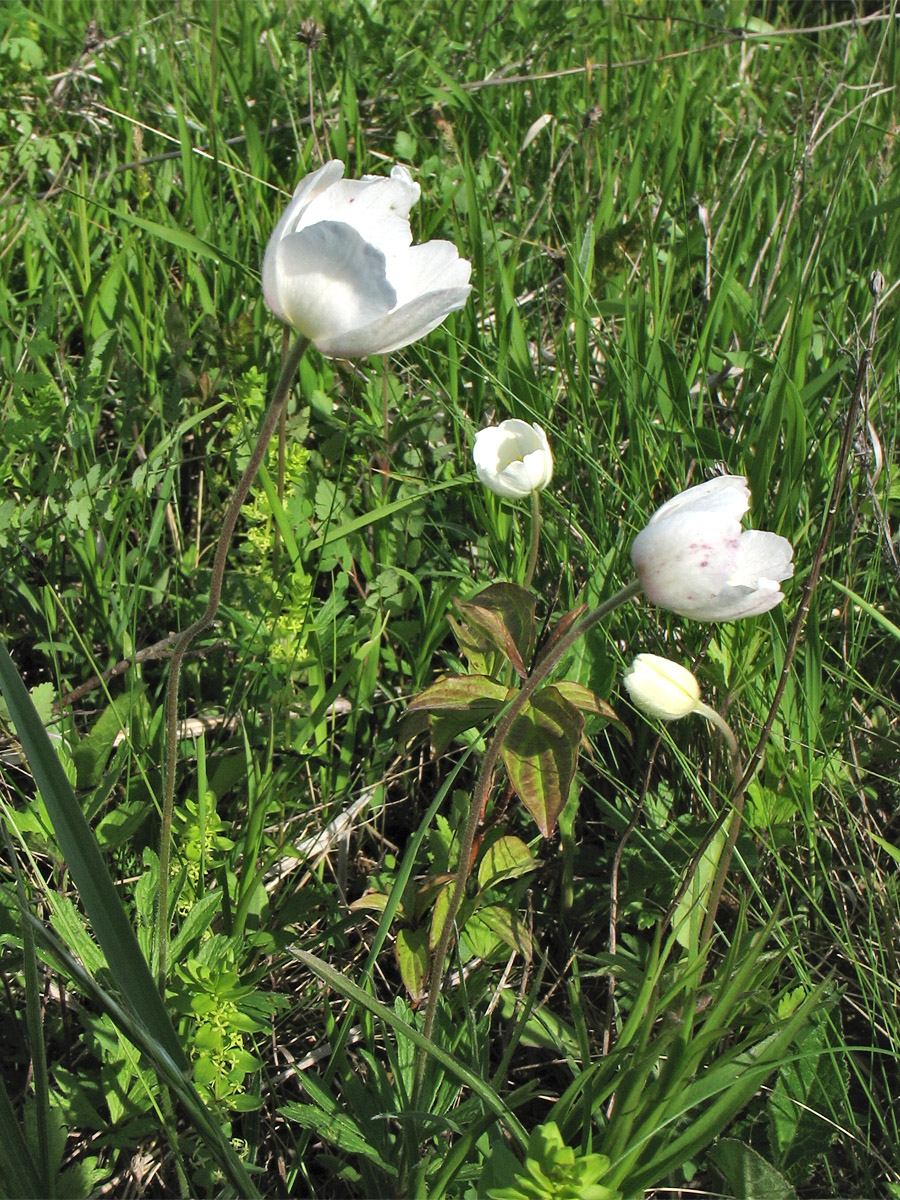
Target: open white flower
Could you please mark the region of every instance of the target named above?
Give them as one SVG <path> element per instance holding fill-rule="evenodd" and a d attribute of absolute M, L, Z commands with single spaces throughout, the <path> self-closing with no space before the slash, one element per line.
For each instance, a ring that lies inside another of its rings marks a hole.
<path fill-rule="evenodd" d="M 473 455 L 477 475 L 483 484 L 500 496 L 511 499 L 520 499 L 546 487 L 553 475 L 553 460 L 547 436 L 541 426 L 516 419 L 508 419 L 495 426 L 485 428 L 476 433 Z"/>
<path fill-rule="evenodd" d="M 743 530 L 740 523 L 750 504 L 750 491 L 743 476 L 721 476 L 682 492 L 658 509 L 632 544 L 631 558 L 644 592 L 653 603 L 689 618 L 707 621 L 730 621 L 763 613 L 779 604 L 783 598 L 779 583 L 793 575 L 793 548 L 788 540 L 771 532 Z"/>
<path fill-rule="evenodd" d="M 344 163 L 334 159 L 300 181 L 266 248 L 262 271 L 265 300 L 275 314 L 310 339 L 325 356 L 354 357 L 391 352 L 420 338 L 440 324 L 450 312 L 463 307 L 469 294 L 471 263 L 461 258 L 452 242 L 436 240 L 413 246 L 408 212 L 421 195 L 406 166 L 394 165 L 390 177 L 365 176 L 360 180 L 343 180 Z"/>
<path fill-rule="evenodd" d="M 643 653 L 637 655 L 623 677 L 623 682 L 634 704 L 646 714 L 664 720 L 675 720 L 689 715 L 696 710 L 700 701 L 700 686 L 692 673 L 681 665 L 654 654 Z"/>

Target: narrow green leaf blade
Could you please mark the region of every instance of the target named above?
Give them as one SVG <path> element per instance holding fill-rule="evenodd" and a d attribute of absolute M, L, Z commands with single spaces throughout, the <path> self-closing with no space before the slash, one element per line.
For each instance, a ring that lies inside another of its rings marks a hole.
<path fill-rule="evenodd" d="M 430 1055 L 481 1099 L 488 1109 L 498 1116 L 523 1150 L 527 1142 L 527 1136 L 519 1120 L 498 1095 L 482 1078 L 437 1044 L 427 1039 L 416 1029 L 401 1018 L 391 1009 L 366 992 L 351 980 L 314 955 L 295 947 L 289 947 L 289 952 L 325 983 L 341 995 L 368 1011 Z"/>
<path fill-rule="evenodd" d="M 13 1200 L 26 1200 L 43 1194 L 44 1188 L 23 1132 L 18 1122 L 4 1083 L 0 1079 L 0 1186 L 3 1196 Z"/>
<path fill-rule="evenodd" d="M 139 946 L 134 931 L 116 891 L 92 831 L 59 762 L 49 738 L 20 677 L 5 647 L 0 643 L 0 684 L 35 780 L 54 826 L 61 850 L 80 895 L 95 935 L 103 950 L 115 981 L 133 1013 L 182 1070 L 188 1070 L 184 1052 Z"/>

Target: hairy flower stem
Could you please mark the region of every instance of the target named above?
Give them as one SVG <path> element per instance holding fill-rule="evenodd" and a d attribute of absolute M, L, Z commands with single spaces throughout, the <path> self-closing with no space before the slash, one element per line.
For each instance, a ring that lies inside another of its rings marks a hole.
<path fill-rule="evenodd" d="M 214 621 L 220 603 L 227 556 L 239 514 L 285 407 L 297 368 L 309 344 L 309 339 L 299 337 L 287 354 L 269 407 L 264 417 L 260 433 L 247 465 L 230 501 L 216 549 L 210 582 L 209 598 L 204 613 L 179 636 L 171 660 L 165 711 L 166 723 L 163 771 L 164 781 L 159 858 L 159 887 L 156 967 L 159 990 L 165 995 L 169 930 L 169 884 L 171 841 L 178 739 L 177 728 L 180 670 L 185 655 L 192 641 Z"/>
<path fill-rule="evenodd" d="M 544 682 L 570 648 L 609 614 L 639 593 L 641 586 L 638 580 L 633 580 L 606 601 L 574 623 L 571 628 L 552 645 L 548 653 L 540 660 L 499 719 L 481 764 L 459 853 L 459 863 L 453 890 L 438 944 L 433 957 L 429 982 L 429 992 L 423 1027 L 424 1038 L 431 1038 L 456 916 L 465 893 L 476 835 L 489 795 L 495 770 L 507 735 L 531 697 Z M 427 1051 L 420 1049 L 417 1056 L 411 1108 L 417 1109 L 420 1101 Z"/>
<path fill-rule="evenodd" d="M 541 526 L 540 499 L 540 492 L 536 489 L 531 494 L 531 506 L 532 512 L 530 552 L 523 586 L 527 589 L 531 587 L 537 564 Z"/>

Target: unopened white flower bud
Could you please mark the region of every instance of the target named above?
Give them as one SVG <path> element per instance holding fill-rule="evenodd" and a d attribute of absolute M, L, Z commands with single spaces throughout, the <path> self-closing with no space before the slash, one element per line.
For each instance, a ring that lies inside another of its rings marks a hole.
<path fill-rule="evenodd" d="M 692 673 L 681 665 L 654 654 L 642 653 L 637 656 L 623 676 L 623 682 L 634 704 L 646 714 L 664 720 L 673 720 L 687 716 L 696 710 L 700 700 L 700 686 Z"/>

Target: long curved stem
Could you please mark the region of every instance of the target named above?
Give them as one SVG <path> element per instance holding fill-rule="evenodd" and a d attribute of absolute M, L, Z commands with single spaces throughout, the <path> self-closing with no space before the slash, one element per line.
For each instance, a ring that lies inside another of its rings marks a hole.
<path fill-rule="evenodd" d="M 571 628 L 552 645 L 548 653 L 540 660 L 499 719 L 481 764 L 459 854 L 459 863 L 453 890 L 438 944 L 434 953 L 429 981 L 429 992 L 423 1027 L 424 1038 L 431 1039 L 445 968 L 445 964 L 454 930 L 454 922 L 464 895 L 471 866 L 471 858 L 477 832 L 488 797 L 503 744 L 511 728 L 530 698 L 546 679 L 572 645 L 585 635 L 610 613 L 638 594 L 641 584 L 634 580 L 573 624 Z M 418 1105 L 424 1072 L 426 1050 L 420 1050 L 417 1058 L 413 1092 L 413 1108 Z"/>
<path fill-rule="evenodd" d="M 532 513 L 530 550 L 524 583 L 526 589 L 531 587 L 537 564 L 541 526 L 540 499 L 540 490 L 534 490 L 531 494 L 531 507 Z"/>
<path fill-rule="evenodd" d="M 177 728 L 180 671 L 184 657 L 192 641 L 214 622 L 220 603 L 228 551 L 240 512 L 286 404 L 297 368 L 309 344 L 309 339 L 299 337 L 287 355 L 269 407 L 264 417 L 259 436 L 243 474 L 234 492 L 225 516 L 214 558 L 207 606 L 202 615 L 179 636 L 172 654 L 166 700 L 165 749 L 163 771 L 164 780 L 159 860 L 159 887 L 157 943 L 157 981 L 161 992 L 165 995 L 169 928 L 169 880 L 172 826 L 178 741 Z"/>

